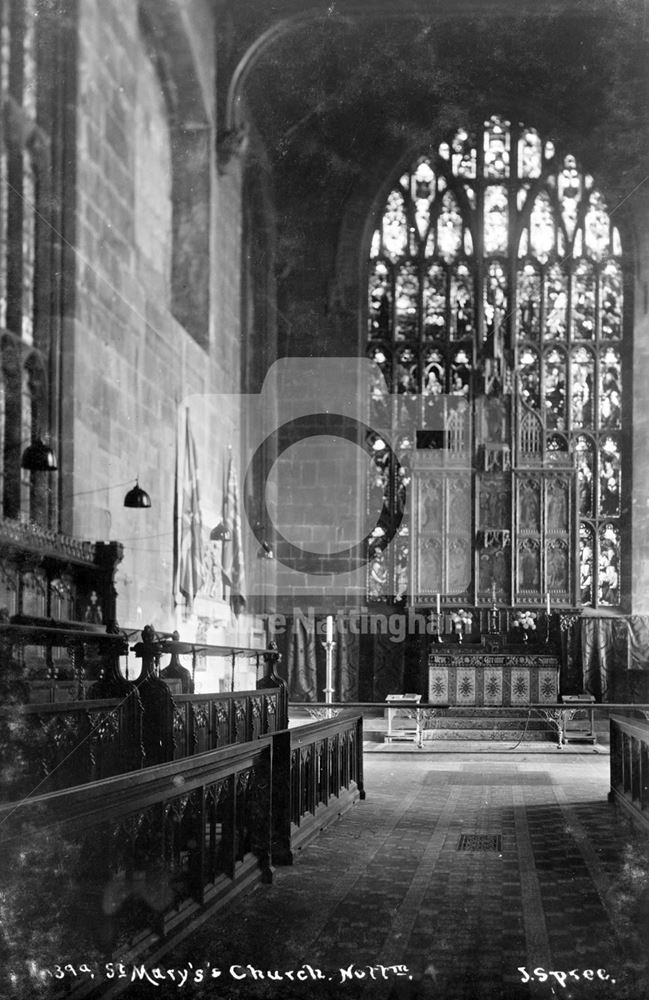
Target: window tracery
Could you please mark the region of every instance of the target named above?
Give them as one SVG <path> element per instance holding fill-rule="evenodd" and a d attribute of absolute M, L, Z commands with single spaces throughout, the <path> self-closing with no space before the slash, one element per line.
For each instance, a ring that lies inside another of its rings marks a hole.
<path fill-rule="evenodd" d="M 621 236 L 612 221 L 603 195 L 572 153 L 561 151 L 535 129 L 492 115 L 479 136 L 462 127 L 438 144 L 435 155 L 419 156 L 392 188 L 370 245 L 368 325 L 369 356 L 379 358 L 387 380 L 383 417 L 391 405 L 391 421 L 407 412 L 412 422 L 423 416 L 423 400 L 446 406 L 452 396 L 465 405 L 485 389 L 485 371 L 495 371 L 502 391 L 509 371 L 521 400 L 540 417 L 547 453 L 561 439 L 557 453 L 573 451 L 577 470 L 579 570 L 582 603 L 607 606 L 619 605 L 622 552 L 623 467 L 622 410 L 624 291 Z M 400 597 L 397 547 L 375 554 L 373 572 L 394 597 Z M 407 410 L 396 408 L 389 391 L 416 399 Z M 384 495 L 391 497 L 396 487 L 386 466 L 382 480 Z M 555 563 L 563 549 L 554 545 Z M 407 465 L 407 455 L 398 454 L 399 461 Z M 405 538 L 407 517 L 400 528 Z"/>

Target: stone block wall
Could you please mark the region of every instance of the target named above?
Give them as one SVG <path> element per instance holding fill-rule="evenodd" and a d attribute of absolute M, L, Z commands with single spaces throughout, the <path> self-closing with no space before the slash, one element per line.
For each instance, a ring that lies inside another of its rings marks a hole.
<path fill-rule="evenodd" d="M 175 497 L 179 436 L 189 407 L 199 469 L 204 536 L 220 520 L 228 445 L 238 457 L 240 361 L 239 316 L 239 266 L 241 231 L 240 168 L 235 161 L 225 176 L 216 173 L 214 143 L 214 24 L 212 10 L 204 0 L 154 5 L 126 0 L 80 0 L 78 11 L 77 150 L 75 200 L 76 236 L 74 314 L 68 317 L 64 354 L 63 527 L 73 534 L 92 539 L 120 539 L 126 551 L 117 578 L 119 624 L 136 628 L 150 622 L 161 630 L 180 626 L 184 638 L 195 638 L 196 618 L 188 620 L 174 598 Z M 207 640 L 249 640 L 250 624 L 245 615 L 237 623 L 226 606 L 206 603 L 202 610 L 218 628 Z M 137 477 L 153 503 L 148 511 L 123 508 L 123 497 Z M 195 245 L 204 229 L 208 233 L 207 254 Z M 165 61 L 165 45 L 174 46 L 174 59 Z M 211 305 L 203 323 L 200 312 L 205 301 Z M 177 80 L 163 77 L 169 65 Z M 188 314 L 187 326 L 177 318 Z"/>

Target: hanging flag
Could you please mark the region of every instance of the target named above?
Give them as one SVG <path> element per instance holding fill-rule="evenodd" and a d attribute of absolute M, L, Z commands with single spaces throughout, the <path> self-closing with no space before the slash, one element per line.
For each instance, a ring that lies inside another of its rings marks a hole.
<path fill-rule="evenodd" d="M 224 494 L 222 522 L 226 530 L 223 543 L 222 566 L 223 598 L 229 600 L 232 609 L 237 616 L 245 605 L 245 572 L 243 556 L 242 536 L 237 481 L 232 455 L 230 453 Z"/>
<path fill-rule="evenodd" d="M 185 598 L 187 607 L 191 609 L 194 599 L 204 580 L 203 561 L 203 546 L 198 475 L 195 446 L 190 425 L 189 410 L 186 411 L 185 442 L 182 470 L 180 515 L 181 519 L 180 528 L 178 589 Z"/>

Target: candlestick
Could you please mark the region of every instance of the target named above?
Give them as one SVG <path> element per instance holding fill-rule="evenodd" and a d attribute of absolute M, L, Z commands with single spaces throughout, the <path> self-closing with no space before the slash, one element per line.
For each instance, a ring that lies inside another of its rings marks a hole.
<path fill-rule="evenodd" d="M 439 617 L 441 609 L 440 596 L 438 592 L 436 595 L 436 613 Z"/>
<path fill-rule="evenodd" d="M 550 592 L 546 593 L 546 611 L 548 616 L 549 616 L 551 612 L 550 593 L 548 593 Z"/>
<path fill-rule="evenodd" d="M 435 615 L 432 611 L 430 614 L 430 622 L 431 632 L 435 637 L 435 641 L 441 644 L 442 640 L 441 636 L 442 626 L 442 622 L 441 615 L 438 611 Z"/>
<path fill-rule="evenodd" d="M 333 637 L 333 619 L 330 615 L 327 619 L 327 640 L 322 644 L 325 650 L 326 662 L 326 678 L 324 691 L 326 704 L 332 704 L 335 689 L 334 680 L 334 668 L 333 657 L 336 644 L 330 636 Z M 332 717 L 336 714 L 332 708 L 327 711 L 328 717 Z"/>

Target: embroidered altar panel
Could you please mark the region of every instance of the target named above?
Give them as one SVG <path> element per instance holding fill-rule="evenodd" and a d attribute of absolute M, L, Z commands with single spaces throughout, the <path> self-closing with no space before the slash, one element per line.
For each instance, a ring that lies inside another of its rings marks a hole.
<path fill-rule="evenodd" d="M 542 654 L 494 654 L 482 652 L 477 653 L 448 654 L 432 652 L 428 658 L 428 701 L 434 705 L 513 707 L 530 704 L 556 704 L 558 700 L 558 685 L 559 663 L 557 656 Z"/>

